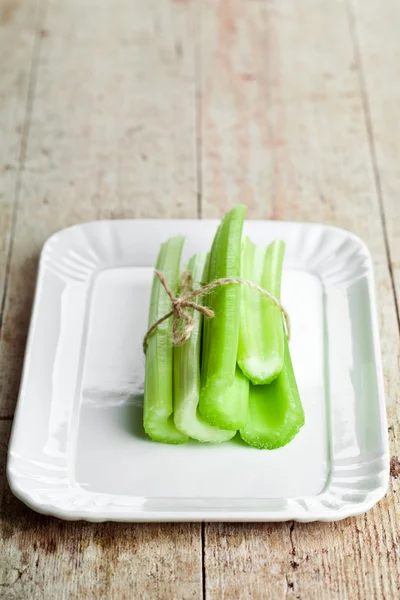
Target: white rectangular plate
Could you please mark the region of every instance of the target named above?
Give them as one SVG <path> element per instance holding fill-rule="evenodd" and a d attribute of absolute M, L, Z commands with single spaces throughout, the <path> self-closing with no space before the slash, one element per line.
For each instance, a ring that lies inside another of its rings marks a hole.
<path fill-rule="evenodd" d="M 192 442 L 179 446 L 160 445 L 147 438 L 142 428 L 142 400 L 144 369 L 142 341 L 147 325 L 148 304 L 153 270 L 160 244 L 172 235 L 185 234 L 184 261 L 196 252 L 209 249 L 218 222 L 190 220 L 98 221 L 64 230 L 50 238 L 43 249 L 21 387 L 9 452 L 8 477 L 13 492 L 34 510 L 68 519 L 139 521 L 228 521 L 335 520 L 365 512 L 385 494 L 388 481 L 388 442 L 371 259 L 362 241 L 346 231 L 320 225 L 258 221 L 246 221 L 245 232 L 259 245 L 280 237 L 287 243 L 282 298 L 292 322 L 291 352 L 305 412 L 306 425 L 288 446 L 274 451 L 260 451 L 235 440 L 219 445 Z"/>

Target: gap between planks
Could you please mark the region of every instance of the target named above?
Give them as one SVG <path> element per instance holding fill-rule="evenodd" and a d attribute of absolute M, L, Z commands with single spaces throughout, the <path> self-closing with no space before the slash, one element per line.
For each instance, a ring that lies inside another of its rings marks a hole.
<path fill-rule="evenodd" d="M 202 33 L 201 22 L 201 2 L 197 12 L 197 25 L 195 29 L 194 56 L 195 97 L 195 109 L 196 163 L 196 177 L 197 199 L 197 218 L 202 219 L 203 182 L 202 169 L 203 165 L 202 156 L 203 149 L 202 142 L 202 74 L 201 51 L 201 37 Z M 202 524 L 202 540 L 204 532 L 204 524 Z M 203 566 L 204 568 L 204 559 Z"/>
<path fill-rule="evenodd" d="M 202 561 L 201 559 L 202 577 L 202 600 L 206 600 L 207 596 L 206 581 L 206 576 L 205 553 L 205 523 L 204 520 L 201 524 L 201 553 Z"/>
<path fill-rule="evenodd" d="M 352 42 L 355 61 L 359 77 L 359 83 L 366 129 L 373 171 L 374 181 L 382 226 L 386 256 L 395 305 L 398 329 L 400 333 L 400 315 L 399 300 L 397 294 L 395 283 L 392 258 L 388 235 L 387 225 L 384 205 L 381 181 L 377 158 L 376 147 L 373 132 L 371 112 L 366 83 L 365 74 L 360 43 L 357 29 L 356 16 L 353 4 L 353 0 L 347 0 L 346 4 L 351 42 Z"/>
<path fill-rule="evenodd" d="M 21 193 L 22 173 L 23 173 L 26 159 L 31 119 L 32 115 L 40 55 L 40 51 L 43 37 L 43 27 L 45 20 L 48 0 L 39 0 L 36 10 L 35 38 L 29 72 L 27 93 L 25 111 L 20 143 L 20 148 L 17 166 L 17 172 L 12 212 L 10 238 L 7 255 L 3 294 L 0 306 L 0 335 L 2 330 L 8 287 L 17 221 L 18 210 Z"/>

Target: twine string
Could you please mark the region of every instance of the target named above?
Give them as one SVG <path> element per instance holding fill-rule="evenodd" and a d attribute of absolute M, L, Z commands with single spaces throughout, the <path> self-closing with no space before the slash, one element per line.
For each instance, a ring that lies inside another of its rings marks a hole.
<path fill-rule="evenodd" d="M 289 315 L 279 300 L 266 290 L 260 286 L 250 281 L 240 278 L 221 278 L 204 285 L 196 289 L 193 289 L 193 281 L 191 271 L 183 271 L 181 279 L 180 292 L 180 296 L 175 296 L 169 286 L 162 272 L 155 270 L 155 275 L 157 276 L 171 301 L 171 310 L 155 322 L 148 330 L 143 340 L 143 349 L 146 354 L 148 339 L 162 323 L 173 316 L 172 333 L 172 341 L 174 345 L 183 345 L 190 337 L 195 324 L 195 320 L 187 310 L 190 308 L 199 312 L 207 318 L 214 318 L 215 314 L 213 310 L 207 307 L 201 305 L 193 301 L 200 296 L 206 295 L 216 288 L 220 286 L 232 284 L 245 285 L 267 297 L 280 309 L 284 318 L 287 336 L 290 341 L 291 328 Z"/>

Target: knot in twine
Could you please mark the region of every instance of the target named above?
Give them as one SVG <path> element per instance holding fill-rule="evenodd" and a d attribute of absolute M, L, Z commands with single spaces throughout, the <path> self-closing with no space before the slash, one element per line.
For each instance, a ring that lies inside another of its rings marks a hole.
<path fill-rule="evenodd" d="M 223 285 L 234 284 L 245 285 L 259 292 L 270 299 L 282 312 L 285 322 L 287 336 L 289 341 L 291 331 L 289 315 L 279 300 L 266 290 L 251 281 L 239 278 L 221 278 L 193 290 L 193 281 L 191 271 L 184 271 L 181 278 L 180 295 L 175 297 L 167 282 L 163 273 L 155 269 L 155 274 L 160 281 L 171 301 L 171 310 L 153 324 L 149 329 L 143 339 L 143 347 L 144 353 L 146 353 L 148 340 L 161 323 L 173 316 L 172 333 L 172 339 L 173 345 L 179 346 L 184 344 L 190 337 L 196 322 L 188 311 L 189 308 L 196 310 L 208 318 L 214 318 L 215 314 L 213 310 L 209 308 L 192 301 L 199 296 L 206 295 L 216 288 Z M 181 329 L 181 323 L 185 324 Z"/>

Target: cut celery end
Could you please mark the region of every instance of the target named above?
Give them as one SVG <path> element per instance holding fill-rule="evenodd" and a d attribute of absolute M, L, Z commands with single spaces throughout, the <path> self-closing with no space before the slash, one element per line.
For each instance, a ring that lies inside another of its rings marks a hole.
<path fill-rule="evenodd" d="M 280 374 L 271 384 L 259 386 L 250 385 L 248 419 L 246 425 L 239 431 L 243 440 L 250 445 L 262 449 L 275 449 L 286 445 L 295 437 L 305 423 L 304 413 L 296 382 L 287 341 L 285 341 L 285 352 L 284 365 Z"/>
<path fill-rule="evenodd" d="M 220 390 L 216 389 L 216 395 L 212 398 L 206 397 L 200 407 L 200 413 L 209 424 L 223 429 L 235 431 L 244 427 L 247 421 L 249 400 L 249 381 L 243 374 L 240 369 L 236 367 L 233 383 L 229 388 L 221 385 Z"/>
<path fill-rule="evenodd" d="M 246 377 L 250 380 L 253 385 L 263 385 L 268 384 L 275 380 L 283 368 L 283 361 L 279 352 L 275 352 L 268 356 L 253 356 L 255 355 L 241 357 L 238 362 L 240 368 Z"/>
<path fill-rule="evenodd" d="M 284 336 L 283 319 L 281 311 L 272 300 L 264 296 L 259 292 L 243 285 L 241 291 L 241 299 L 239 337 L 237 361 L 244 374 L 250 379 L 253 384 L 260 385 L 270 383 L 278 376 L 282 369 L 284 357 Z M 279 300 L 284 250 L 284 242 L 276 241 L 266 248 L 257 246 L 247 238 L 243 240 L 241 277 L 250 280 L 268 291 Z"/>
<path fill-rule="evenodd" d="M 188 441 L 188 436 L 177 429 L 173 419 L 173 415 L 160 412 L 156 413 L 149 413 L 144 420 L 144 427 L 145 431 L 153 441 L 170 444 L 181 444 Z"/>
<path fill-rule="evenodd" d="M 236 435 L 236 430 L 226 430 L 210 425 L 201 415 L 197 407 L 198 403 L 198 393 L 185 399 L 185 406 L 175 411 L 174 419 L 175 426 L 183 433 L 196 440 L 202 442 L 221 443 L 230 439 Z"/>
<path fill-rule="evenodd" d="M 240 290 L 238 285 L 233 284 L 218 287 L 206 296 L 205 304 L 214 310 L 215 317 L 204 322 L 204 336 L 202 360 L 201 388 L 199 408 L 203 416 L 212 414 L 211 407 L 213 403 L 220 403 L 224 393 L 229 389 L 235 379 L 236 361 L 239 330 Z M 220 278 L 240 277 L 241 250 L 241 240 L 243 223 L 246 210 L 244 206 L 238 206 L 226 214 L 217 231 L 211 251 L 208 281 L 213 281 Z M 218 422 L 214 423 L 206 416 L 211 425 L 221 426 Z"/>
<path fill-rule="evenodd" d="M 219 443 L 231 439 L 236 432 L 222 430 L 207 423 L 199 413 L 198 408 L 200 389 L 200 364 L 201 334 L 203 315 L 199 312 L 189 308 L 188 312 L 195 322 L 191 335 L 185 344 L 174 348 L 174 421 L 176 426 L 181 432 L 198 441 Z M 204 281 L 207 276 L 207 254 L 196 254 L 189 262 L 186 268 L 192 273 L 192 277 L 195 284 Z M 197 301 L 200 305 L 202 300 L 198 297 Z"/>
<path fill-rule="evenodd" d="M 172 322 L 169 318 L 162 323 L 148 340 L 146 355 L 145 371 L 144 414 L 143 420 L 146 433 L 155 441 L 176 444 L 185 442 L 189 439 L 175 427 L 173 419 L 173 363 Z M 156 268 L 164 274 L 171 289 L 175 295 L 178 286 L 180 267 L 180 260 L 184 237 L 176 237 L 169 240 L 161 246 L 157 261 Z M 149 327 L 170 310 L 171 302 L 158 278 L 155 276 L 153 282 L 149 313 Z"/>

